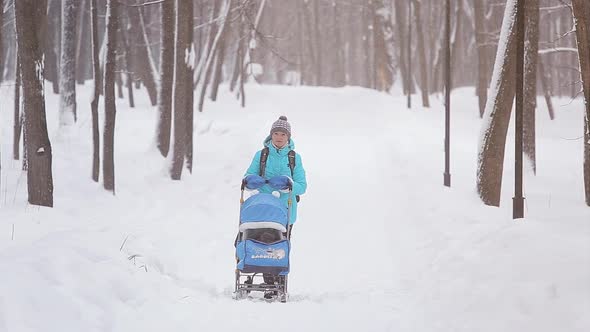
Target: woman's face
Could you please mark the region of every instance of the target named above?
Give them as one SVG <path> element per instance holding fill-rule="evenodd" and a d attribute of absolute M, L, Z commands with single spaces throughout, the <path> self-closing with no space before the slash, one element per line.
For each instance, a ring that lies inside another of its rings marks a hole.
<path fill-rule="evenodd" d="M 287 144 L 288 140 L 288 136 L 286 133 L 279 131 L 274 131 L 271 137 L 272 141 L 272 143 L 278 148 L 282 148 Z"/>

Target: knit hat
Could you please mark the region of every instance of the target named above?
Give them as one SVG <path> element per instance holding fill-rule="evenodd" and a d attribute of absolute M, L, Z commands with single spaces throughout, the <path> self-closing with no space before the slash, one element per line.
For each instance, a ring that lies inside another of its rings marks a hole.
<path fill-rule="evenodd" d="M 282 132 L 286 133 L 290 138 L 291 134 L 291 127 L 289 123 L 286 116 L 280 116 L 278 120 L 273 123 L 270 132 L 271 136 L 274 132 Z"/>

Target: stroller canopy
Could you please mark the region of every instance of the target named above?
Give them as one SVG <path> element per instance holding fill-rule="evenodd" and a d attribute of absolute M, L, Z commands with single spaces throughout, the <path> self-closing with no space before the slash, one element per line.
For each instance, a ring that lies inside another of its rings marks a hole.
<path fill-rule="evenodd" d="M 288 211 L 283 202 L 271 194 L 263 193 L 259 193 L 248 198 L 241 207 L 240 216 L 240 228 L 244 228 L 246 223 L 262 223 L 266 224 L 271 223 L 275 223 L 284 226 L 281 228 L 286 228 L 288 223 Z M 249 228 L 259 228 L 252 224 L 253 227 L 246 227 Z"/>

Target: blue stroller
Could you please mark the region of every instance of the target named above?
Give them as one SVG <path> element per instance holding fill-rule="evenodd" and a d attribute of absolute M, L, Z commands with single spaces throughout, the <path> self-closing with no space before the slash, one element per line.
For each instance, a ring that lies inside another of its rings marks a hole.
<path fill-rule="evenodd" d="M 261 179 L 261 183 L 268 184 L 273 188 L 288 189 L 289 195 L 287 208 L 282 201 L 271 194 L 263 193 L 256 194 L 243 201 L 245 187 L 252 189 L 244 180 L 241 189 L 241 204 L 238 235 L 236 241 L 236 250 L 237 266 L 235 272 L 235 286 L 234 299 L 241 299 L 246 298 L 250 292 L 265 292 L 265 298 L 276 299 L 283 303 L 287 301 L 287 280 L 290 267 L 289 262 L 290 245 L 289 236 L 289 221 L 292 193 L 290 183 L 277 185 L 277 181 Z"/>

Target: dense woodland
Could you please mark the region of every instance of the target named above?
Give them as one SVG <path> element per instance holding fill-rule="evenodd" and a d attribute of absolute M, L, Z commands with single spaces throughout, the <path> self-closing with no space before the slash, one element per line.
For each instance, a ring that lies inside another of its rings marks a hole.
<path fill-rule="evenodd" d="M 46 121 L 58 121 L 64 131 L 76 121 L 76 97 L 76 87 L 85 84 L 95 84 L 92 105 L 94 157 L 88 171 L 94 181 L 102 181 L 105 189 L 115 193 L 114 129 L 116 118 L 116 98 L 124 98 L 133 108 L 135 91 L 145 90 L 159 117 L 156 143 L 164 162 L 170 153 L 170 179 L 179 180 L 183 171 L 191 171 L 193 162 L 193 112 L 207 111 L 207 104 L 216 101 L 219 89 L 229 89 L 243 106 L 248 102 L 246 84 L 271 84 L 339 87 L 353 85 L 390 93 L 402 93 L 408 96 L 408 108 L 428 108 L 431 103 L 440 103 L 445 89 L 445 69 L 448 62 L 452 82 L 448 88 L 474 87 L 480 101 L 472 110 L 484 119 L 476 185 L 482 201 L 489 205 L 499 205 L 507 130 L 518 86 L 516 77 L 517 45 L 524 44 L 524 114 L 524 153 L 535 171 L 535 116 L 537 100 L 544 100 L 553 119 L 552 97 L 583 98 L 590 102 L 590 2 L 583 0 L 217 0 L 0 0 L 0 84 L 15 86 L 15 105 L 0 104 L 0 112 L 14 112 L 14 151 L 0 151 L 22 161 L 28 175 L 29 203 L 52 207 L 51 145 L 47 132 Z M 586 204 L 590 206 L 590 105 L 586 102 L 585 119 L 580 119 L 580 126 L 584 126 L 584 176 Z M 60 95 L 60 119 L 45 119 L 44 84 L 50 84 L 52 92 Z M 525 35 L 518 39 L 515 19 L 519 6 L 524 4 Z M 449 9 L 449 57 L 445 56 L 447 35 L 445 13 Z M 98 114 L 104 114 L 104 127 L 99 129 Z"/>

